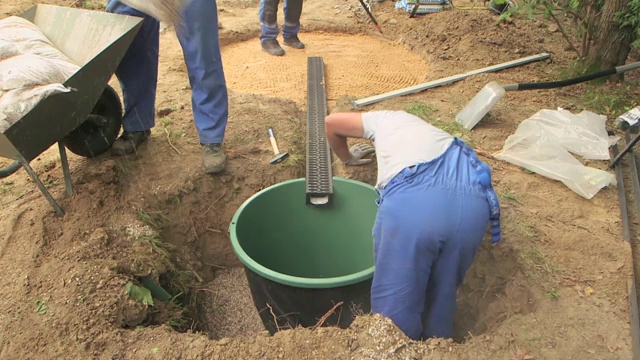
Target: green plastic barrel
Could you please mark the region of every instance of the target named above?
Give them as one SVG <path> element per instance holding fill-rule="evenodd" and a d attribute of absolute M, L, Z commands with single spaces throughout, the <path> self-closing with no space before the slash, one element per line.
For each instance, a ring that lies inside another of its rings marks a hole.
<path fill-rule="evenodd" d="M 274 185 L 261 191 L 250 198 L 237 210 L 230 225 L 230 235 L 233 249 L 244 266 L 254 303 L 267 330 L 273 333 L 279 329 L 300 326 L 313 326 L 325 315 L 333 309 L 333 313 L 327 317 L 323 325 L 348 326 L 357 314 L 369 312 L 369 303 L 371 280 L 374 272 L 372 231 L 377 210 L 376 200 L 377 195 L 373 187 L 361 182 L 335 177 L 334 182 L 334 192 L 330 206 L 315 206 L 306 204 L 305 179 L 296 179 Z"/>

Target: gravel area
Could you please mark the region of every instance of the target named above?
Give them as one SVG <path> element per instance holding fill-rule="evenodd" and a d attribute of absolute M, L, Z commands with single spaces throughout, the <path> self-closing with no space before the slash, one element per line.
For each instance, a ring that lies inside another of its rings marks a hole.
<path fill-rule="evenodd" d="M 207 331 L 211 337 L 218 339 L 250 336 L 254 336 L 258 333 L 265 330 L 253 302 L 243 268 L 239 267 L 217 271 L 215 280 L 209 283 L 204 302 L 202 319 L 208 321 Z"/>

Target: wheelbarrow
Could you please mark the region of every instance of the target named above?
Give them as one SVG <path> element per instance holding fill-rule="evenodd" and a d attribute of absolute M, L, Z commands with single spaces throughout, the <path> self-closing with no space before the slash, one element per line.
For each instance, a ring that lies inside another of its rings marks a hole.
<path fill-rule="evenodd" d="M 0 177 L 8 176 L 20 168 L 25 169 L 57 214 L 64 216 L 64 212 L 30 166 L 30 162 L 56 143 L 59 149 L 67 194 L 72 196 L 73 190 L 65 148 L 80 156 L 92 158 L 108 151 L 116 139 L 122 126 L 122 106 L 118 94 L 108 83 L 140 28 L 143 18 L 79 9 L 39 4 L 18 15 L 35 24 L 57 48 L 81 68 L 63 83 L 73 91 L 52 95 L 42 100 L 30 111 L 0 135 L 0 157 L 16 160 L 10 166 L 0 171 Z"/>

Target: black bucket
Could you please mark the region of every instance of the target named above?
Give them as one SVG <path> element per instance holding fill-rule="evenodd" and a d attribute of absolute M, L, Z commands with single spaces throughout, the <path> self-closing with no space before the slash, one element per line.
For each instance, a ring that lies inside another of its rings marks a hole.
<path fill-rule="evenodd" d="M 377 195 L 373 187 L 367 184 L 347 179 L 334 178 L 334 193 L 330 207 L 317 207 L 306 204 L 305 189 L 305 179 L 297 179 L 281 183 L 263 190 L 246 201 L 236 212 L 230 226 L 230 237 L 235 253 L 243 264 L 254 304 L 266 329 L 272 334 L 280 330 L 298 327 L 329 326 L 348 327 L 357 315 L 370 312 L 370 288 L 374 270 L 372 230 L 377 210 L 375 202 Z"/>

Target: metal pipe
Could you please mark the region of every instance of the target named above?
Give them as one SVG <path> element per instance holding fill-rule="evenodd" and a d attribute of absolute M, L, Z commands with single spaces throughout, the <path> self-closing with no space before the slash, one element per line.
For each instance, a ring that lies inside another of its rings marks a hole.
<path fill-rule="evenodd" d="M 66 150 L 63 141 L 59 141 L 58 144 L 59 151 L 62 164 L 63 173 L 65 182 L 65 186 L 66 192 L 69 196 L 73 194 L 73 187 L 70 175 L 70 171 L 68 161 L 66 154 Z"/>
<path fill-rule="evenodd" d="M 635 154 L 632 149 L 629 152 L 629 158 L 631 166 L 631 175 L 632 183 L 634 191 L 634 198 L 637 210 L 640 216 L 640 179 L 638 173 L 638 171 Z M 629 131 L 625 131 L 625 137 L 626 143 L 630 143 L 631 139 Z"/>
<path fill-rule="evenodd" d="M 624 182 L 622 174 L 622 170 L 621 166 L 616 166 L 616 176 L 618 191 L 621 213 L 621 217 L 623 228 L 623 237 L 625 241 L 630 242 L 630 233 L 629 224 L 627 203 L 626 198 L 626 194 L 624 186 Z M 612 148 L 614 156 L 618 156 L 618 146 L 616 143 Z"/>
<path fill-rule="evenodd" d="M 64 211 L 57 203 L 44 185 L 38 177 L 34 170 L 31 167 L 27 161 L 22 161 L 21 164 L 25 169 L 36 184 L 38 188 L 53 208 L 56 213 L 60 216 L 64 216 Z"/>
<path fill-rule="evenodd" d="M 631 142 L 628 142 L 624 149 L 618 154 L 614 156 L 614 158 L 609 166 L 609 169 L 613 169 L 620 160 L 640 139 L 640 134 L 639 134 L 635 136 Z"/>
<path fill-rule="evenodd" d="M 421 84 L 362 99 L 351 102 L 355 106 L 360 106 L 367 105 L 395 97 L 405 95 L 421 92 L 421 91 L 440 86 L 451 84 L 476 74 L 492 72 L 498 71 L 513 67 L 524 65 L 529 63 L 546 59 L 551 56 L 547 53 L 543 53 L 531 56 L 508 62 L 475 70 L 462 74 L 455 75 Z"/>
<path fill-rule="evenodd" d="M 632 346 L 633 359 L 640 359 L 640 318 L 637 293 L 635 266 L 632 266 L 632 277 L 629 287 L 629 300 L 631 324 Z M 623 237 L 625 241 L 629 242 L 632 247 L 631 256 L 632 263 L 634 263 L 633 246 L 630 242 L 630 229 L 628 217 L 628 211 L 623 179 L 622 172 L 622 166 L 618 163 L 615 167 L 616 177 L 618 184 L 618 192 L 620 205 L 623 230 Z M 640 183 L 635 156 L 631 150 L 630 152 L 632 180 L 634 191 L 634 197 L 640 214 Z M 619 155 L 618 144 L 614 144 L 611 149 L 615 158 Z M 631 144 L 629 131 L 626 131 L 625 136 L 627 144 Z"/>

